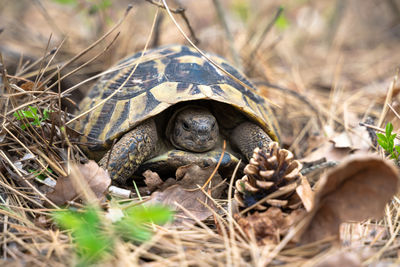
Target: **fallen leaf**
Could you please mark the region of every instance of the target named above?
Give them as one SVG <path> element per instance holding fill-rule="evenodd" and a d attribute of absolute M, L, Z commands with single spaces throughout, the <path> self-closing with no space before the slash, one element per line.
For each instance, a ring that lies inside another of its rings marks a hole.
<path fill-rule="evenodd" d="M 199 189 L 208 179 L 215 167 L 214 166 L 203 168 L 193 164 L 179 167 L 176 172 L 177 182 L 171 186 L 162 191 L 156 191 L 151 196 L 151 203 L 161 203 L 171 206 L 174 211 L 175 209 L 175 220 L 173 224 L 176 226 L 183 226 L 186 224 L 194 224 L 198 220 L 202 221 L 213 215 L 211 209 L 216 209 L 213 203 L 203 191 Z M 217 172 L 213 178 L 211 188 L 207 187 L 206 191 L 211 192 L 211 196 L 214 198 L 220 197 L 226 185 L 215 187 L 221 184 L 222 180 L 221 176 Z M 183 209 L 189 211 L 192 215 L 188 215 Z M 182 210 L 179 206 L 183 207 Z"/>
<path fill-rule="evenodd" d="M 272 207 L 267 210 L 263 212 L 256 212 L 245 217 L 240 217 L 239 213 L 234 215 L 237 222 L 241 227 L 244 233 L 251 239 L 255 239 L 259 245 L 276 244 L 280 241 L 280 237 L 287 233 L 288 229 L 300 219 L 303 217 L 305 211 L 302 209 L 295 210 L 288 214 L 284 212 L 279 208 Z"/>
<path fill-rule="evenodd" d="M 337 148 L 350 148 L 353 150 L 357 150 L 368 151 L 370 148 L 372 144 L 366 127 L 357 125 L 359 126 L 352 128 L 351 127 L 351 131 L 346 131 L 336 134 L 333 138 L 329 139 L 334 143 L 336 149 Z"/>
<path fill-rule="evenodd" d="M 159 173 L 153 172 L 150 170 L 146 170 L 142 175 L 144 176 L 145 180 L 146 181 L 144 181 L 147 186 L 147 188 L 149 192 L 153 192 L 155 190 L 160 188 L 160 187 L 163 183 L 163 181 L 158 174 Z"/>
<path fill-rule="evenodd" d="M 296 187 L 296 192 L 299 197 L 300 198 L 303 205 L 308 212 L 311 211 L 314 205 L 315 199 L 314 201 L 315 194 L 312 190 L 310 185 L 306 177 L 302 176 L 301 177 L 301 181 L 300 185 Z"/>
<path fill-rule="evenodd" d="M 328 161 L 341 161 L 347 156 L 353 153 L 354 150 L 348 147 L 341 148 L 335 147 L 335 144 L 329 141 L 324 141 L 326 142 L 310 153 L 305 157 L 299 160 L 301 162 L 312 162 L 320 160 L 321 158 L 325 158 L 327 162 Z"/>
<path fill-rule="evenodd" d="M 375 218 L 379 218 L 383 214 L 384 208 L 398 190 L 399 182 L 399 173 L 396 167 L 391 162 L 372 155 L 356 155 L 349 158 L 340 165 L 330 171 L 322 177 L 319 185 L 317 186 L 315 198 L 315 206 L 308 216 L 308 223 L 298 232 L 301 243 L 307 243 L 323 239 L 332 236 L 339 237 L 340 228 L 341 222 L 358 221 Z"/>
<path fill-rule="evenodd" d="M 71 164 L 71 173 L 66 177 L 60 177 L 57 181 L 56 185 L 53 191 L 47 194 L 47 197 L 57 205 L 63 205 L 70 201 L 77 199 L 82 197 L 82 193 L 86 193 L 82 190 L 88 186 L 97 198 L 100 199 L 104 196 L 107 189 L 111 183 L 111 179 L 107 171 L 98 166 L 96 162 L 92 160 L 85 164 Z M 73 182 L 77 181 L 78 183 Z"/>

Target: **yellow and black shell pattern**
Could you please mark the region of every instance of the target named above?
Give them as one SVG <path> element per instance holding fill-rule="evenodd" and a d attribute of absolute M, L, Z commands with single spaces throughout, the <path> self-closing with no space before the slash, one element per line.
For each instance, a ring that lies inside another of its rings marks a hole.
<path fill-rule="evenodd" d="M 112 144 L 114 140 L 130 130 L 143 121 L 160 113 L 169 107 L 180 102 L 199 100 L 212 100 L 229 104 L 242 112 L 260 125 L 272 139 L 277 140 L 275 133 L 268 120 L 268 112 L 264 98 L 258 95 L 254 86 L 236 69 L 220 57 L 207 54 L 210 58 L 229 73 L 234 76 L 247 86 L 240 84 L 216 67 L 193 48 L 179 45 L 172 45 L 150 50 L 143 54 L 140 52 L 119 62 L 115 67 L 101 77 L 80 104 L 80 113 L 88 110 L 115 93 L 110 99 L 87 114 L 76 124 L 75 129 L 84 134 L 81 141 L 85 143 L 97 144 L 90 150 L 106 149 Z"/>

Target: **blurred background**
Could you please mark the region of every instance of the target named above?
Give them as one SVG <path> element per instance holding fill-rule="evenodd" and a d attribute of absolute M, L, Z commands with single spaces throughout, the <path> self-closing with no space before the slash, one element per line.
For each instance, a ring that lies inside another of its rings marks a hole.
<path fill-rule="evenodd" d="M 202 50 L 218 54 L 226 58 L 253 80 L 272 83 L 290 91 L 267 89 L 260 85 L 261 94 L 280 106 L 274 109 L 281 128 L 282 142 L 301 154 L 306 150 L 305 146 L 292 146 L 313 135 L 327 133 L 327 125 L 334 129 L 356 126 L 367 117 L 378 118 L 387 92 L 400 64 L 400 0 L 337 0 L 327 1 L 305 0 L 269 1 L 245 0 L 168 0 L 168 6 L 179 11 L 174 16 L 184 31 Z M 122 58 L 143 49 L 148 40 L 150 47 L 173 43 L 188 44 L 167 13 L 151 1 L 103 0 L 22 0 L 16 1 L 0 0 L 0 49 L 7 72 L 14 76 L 29 63 L 39 59 L 54 48 L 61 47 L 54 58 L 46 57 L 46 63 L 50 61 L 50 66 L 60 66 L 90 46 L 123 18 L 128 5 L 132 5 L 132 10 L 120 26 L 111 34 L 92 49 L 63 70 L 64 75 L 89 61 L 85 66 L 63 80 L 62 91 L 106 69 Z M 69 97 L 77 103 L 90 87 L 92 81 L 81 85 Z M 395 99 L 399 91 L 395 85 L 393 93 Z M 73 110 L 75 105 L 69 105 L 68 109 Z M 150 35 L 154 23 L 153 35 Z M 398 107 L 395 101 L 392 106 Z M 113 41 L 119 31 L 118 38 Z"/>

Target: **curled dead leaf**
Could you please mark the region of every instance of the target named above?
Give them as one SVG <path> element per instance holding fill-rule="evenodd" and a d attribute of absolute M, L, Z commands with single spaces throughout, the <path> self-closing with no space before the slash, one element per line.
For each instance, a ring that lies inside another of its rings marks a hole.
<path fill-rule="evenodd" d="M 57 205 L 63 205 L 70 201 L 80 198 L 84 195 L 89 193 L 88 188 L 92 191 L 97 199 L 103 198 L 108 187 L 110 186 L 111 182 L 108 172 L 103 169 L 94 161 L 90 161 L 85 164 L 71 164 L 71 172 L 68 176 L 59 178 L 53 191 L 47 194 L 47 197 Z"/>
<path fill-rule="evenodd" d="M 378 218 L 382 215 L 385 206 L 391 199 L 398 190 L 399 182 L 399 173 L 396 167 L 391 162 L 372 155 L 356 155 L 349 158 L 344 162 L 323 176 L 317 188 L 315 206 L 308 216 L 308 222 L 298 234 L 299 239 L 302 243 L 306 243 L 324 239 L 330 236 L 339 236 L 340 224 L 344 222 L 355 221 L 359 221 L 374 218 Z"/>
<path fill-rule="evenodd" d="M 155 202 L 165 204 L 171 206 L 176 211 L 174 225 L 178 226 L 182 226 L 186 224 L 194 224 L 198 220 L 202 221 L 210 217 L 213 213 L 211 209 L 216 209 L 213 202 L 200 188 L 207 180 L 213 171 L 214 167 L 201 168 L 196 165 L 193 164 L 179 167 L 176 172 L 176 177 L 178 181 L 164 190 L 154 192 L 151 196 L 151 202 Z M 206 191 L 214 198 L 220 197 L 223 191 L 225 186 L 220 175 L 216 173 L 213 179 L 211 188 L 206 188 Z M 190 212 L 189 216 L 184 210 Z"/>

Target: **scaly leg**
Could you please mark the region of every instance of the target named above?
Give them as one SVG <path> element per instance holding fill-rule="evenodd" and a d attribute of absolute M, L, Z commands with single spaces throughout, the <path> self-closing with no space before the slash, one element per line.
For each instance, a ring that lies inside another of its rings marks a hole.
<path fill-rule="evenodd" d="M 109 150 L 99 162 L 99 166 L 105 167 L 109 157 L 108 170 L 111 178 L 119 183 L 124 184 L 133 174 L 142 163 L 154 155 L 156 148 L 156 144 L 158 139 L 156 127 L 154 120 L 151 119 L 144 122 L 125 134 L 114 146 L 111 151 L 111 156 Z"/>
<path fill-rule="evenodd" d="M 248 122 L 243 122 L 234 129 L 231 138 L 231 143 L 235 145 L 246 158 L 249 161 L 252 156 L 253 152 L 256 147 L 267 147 L 272 140 L 268 135 L 261 127 L 254 123 Z"/>

